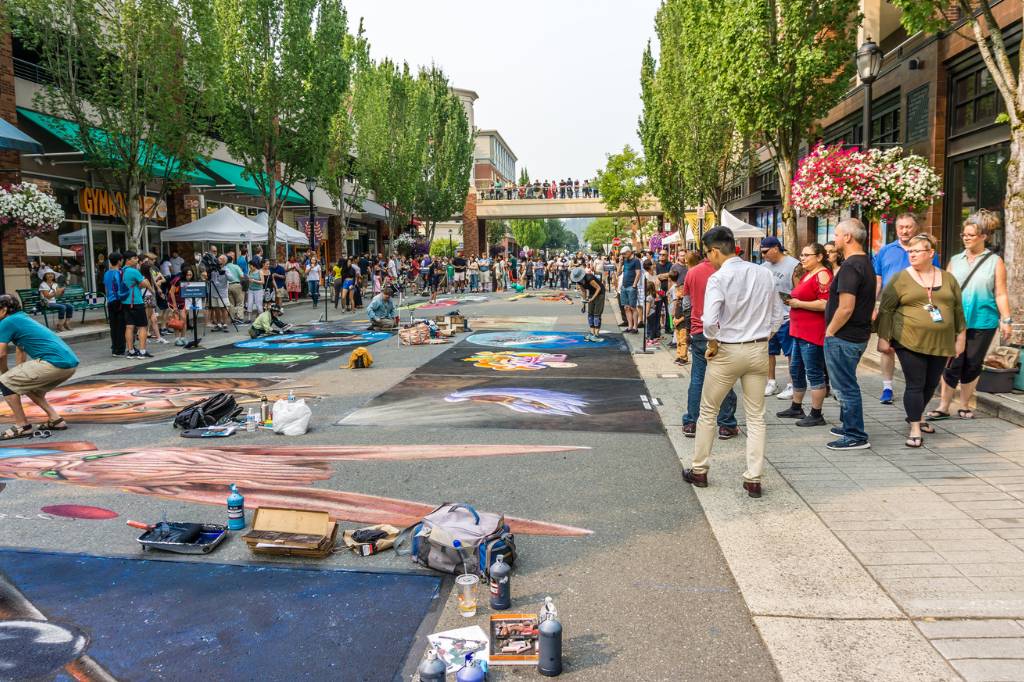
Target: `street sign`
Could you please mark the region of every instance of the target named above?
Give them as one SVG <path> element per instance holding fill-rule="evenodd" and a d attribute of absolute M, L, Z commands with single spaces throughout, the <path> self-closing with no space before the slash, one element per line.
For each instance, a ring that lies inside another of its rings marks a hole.
<path fill-rule="evenodd" d="M 622 240 L 618 237 L 614 237 L 612 241 L 612 245 L 616 247 L 620 246 Z"/>
<path fill-rule="evenodd" d="M 206 283 L 203 282 L 193 283 L 182 282 L 180 286 L 182 298 L 191 299 L 201 299 L 206 297 Z"/>

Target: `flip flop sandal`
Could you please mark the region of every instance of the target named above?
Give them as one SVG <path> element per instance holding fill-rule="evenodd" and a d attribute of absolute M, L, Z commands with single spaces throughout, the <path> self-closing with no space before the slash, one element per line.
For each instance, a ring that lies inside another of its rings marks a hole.
<path fill-rule="evenodd" d="M 42 430 L 66 430 L 69 426 L 63 417 L 59 417 L 59 418 L 55 420 L 49 420 L 46 422 L 38 425 L 37 429 Z"/>
<path fill-rule="evenodd" d="M 926 414 L 926 421 L 939 421 L 949 419 L 951 418 L 951 415 L 947 412 L 936 410 L 932 410 Z"/>
<path fill-rule="evenodd" d="M 923 443 L 923 438 L 919 436 L 917 437 L 908 437 L 905 442 L 906 447 L 911 448 L 918 448 L 922 447 Z"/>
<path fill-rule="evenodd" d="M 958 409 L 957 413 L 960 419 L 973 419 L 975 418 L 973 410 L 967 409 Z"/>
<path fill-rule="evenodd" d="M 31 434 L 31 438 L 49 438 L 52 434 L 50 430 L 42 429 L 35 429 Z"/>
<path fill-rule="evenodd" d="M 0 441 L 5 440 L 10 440 L 22 438 L 31 438 L 34 428 L 30 425 L 23 426 L 13 426 L 0 433 Z"/>
<path fill-rule="evenodd" d="M 936 429 L 932 425 L 927 422 L 922 422 L 920 428 L 922 433 L 929 434 L 934 434 Z"/>

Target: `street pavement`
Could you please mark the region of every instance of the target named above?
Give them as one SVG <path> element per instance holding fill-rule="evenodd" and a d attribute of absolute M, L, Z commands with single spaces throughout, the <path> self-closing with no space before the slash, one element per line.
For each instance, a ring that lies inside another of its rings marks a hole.
<path fill-rule="evenodd" d="M 547 453 L 454 459 L 331 461 L 328 476 L 309 487 L 432 504 L 461 500 L 509 516 L 587 528 L 592 534 L 580 537 L 517 536 L 520 558 L 513 577 L 513 611 L 537 611 L 546 596 L 553 597 L 565 629 L 566 678 L 592 680 L 691 680 L 776 679 L 775 667 L 693 491 L 680 482 L 678 454 L 665 433 L 631 434 L 501 427 L 500 420 L 483 428 L 453 428 L 444 424 L 408 427 L 400 421 L 368 426 L 339 426 L 338 421 L 452 346 L 400 347 L 395 337 L 370 347 L 375 366 L 365 371 L 340 370 L 345 354 L 282 378 L 286 385 L 313 396 L 314 423 L 308 435 L 290 439 L 263 431 L 209 442 L 183 441 L 166 421 L 146 424 L 75 424 L 52 440 L 88 441 L 100 449 L 238 446 L 497 444 L 511 448 L 527 445 L 588 448 Z M 143 557 L 135 541 L 138 532 L 123 525 L 124 519 L 224 522 L 226 508 L 104 487 L 88 487 L 9 479 L 0 495 L 0 546 L 112 556 Z M 324 560 L 254 558 L 236 537 L 207 557 L 160 556 L 168 560 L 225 563 L 277 563 L 373 571 L 422 571 L 407 558 L 390 552 L 364 558 L 342 549 Z M 584 319 L 578 305 L 491 295 L 492 301 L 459 307 L 470 318 L 516 316 L 555 318 L 554 329 L 583 331 Z M 421 636 L 405 662 L 406 679 L 424 651 L 426 632 L 486 622 L 490 610 L 482 607 L 474 619 L 462 619 L 447 592 L 420 629 Z M 75 380 L 125 366 L 129 361 L 111 358 L 103 341 L 88 341 L 74 346 L 83 361 Z M 53 504 L 91 505 L 118 513 L 112 520 L 72 520 L 39 511 Z M 322 310 L 306 304 L 288 308 L 288 322 L 315 320 Z M 537 675 L 531 668 L 492 669 L 494 680 Z M 233 334 L 209 334 L 207 347 L 243 338 Z M 158 357 L 181 352 L 168 345 L 152 346 Z M 237 679 L 265 679 L 241 666 Z M 179 380 L 218 375 L 169 375 Z M 605 325 L 614 329 L 614 317 L 608 313 Z M 559 383 L 571 390 L 573 378 Z M 118 487 L 132 488 L 131 478 Z"/>

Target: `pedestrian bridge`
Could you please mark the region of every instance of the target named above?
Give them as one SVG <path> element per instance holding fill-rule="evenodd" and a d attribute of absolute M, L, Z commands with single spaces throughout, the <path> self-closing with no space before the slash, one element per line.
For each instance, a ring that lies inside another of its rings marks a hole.
<path fill-rule="evenodd" d="M 505 200 L 483 199 L 476 200 L 476 216 L 478 220 L 500 220 L 525 219 L 603 217 L 634 217 L 630 210 L 609 211 L 599 198 L 545 199 L 521 199 Z M 648 216 L 659 215 L 663 213 L 658 199 L 652 196 L 646 202 L 645 208 L 640 211 L 641 215 Z"/>

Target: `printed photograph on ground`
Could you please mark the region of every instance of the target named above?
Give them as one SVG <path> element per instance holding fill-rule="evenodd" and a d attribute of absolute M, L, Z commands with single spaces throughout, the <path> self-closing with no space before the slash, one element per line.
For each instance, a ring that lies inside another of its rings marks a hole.
<path fill-rule="evenodd" d="M 615 348 L 624 351 L 629 350 L 621 335 L 608 335 L 600 337 L 600 341 L 586 341 L 586 333 L 536 330 L 520 331 L 512 330 L 475 333 L 466 338 L 466 343 L 481 346 L 492 346 L 509 349 L 526 350 L 589 350 Z"/>
<path fill-rule="evenodd" d="M 370 331 L 340 330 L 336 331 L 326 330 L 311 330 L 301 332 L 267 336 L 235 343 L 235 347 L 240 349 L 285 350 L 304 351 L 342 348 L 359 345 L 371 345 L 388 338 L 392 335 L 386 332 Z"/>
<path fill-rule="evenodd" d="M 511 316 L 507 317 L 497 316 L 478 317 L 468 316 L 469 325 L 472 331 L 515 330 L 552 329 L 557 321 L 557 317 L 535 316 Z"/>
<path fill-rule="evenodd" d="M 583 353 L 572 346 L 566 349 L 532 350 L 496 346 L 487 348 L 468 343 L 459 343 L 431 360 L 415 371 L 419 374 L 454 375 L 481 377 L 490 376 L 515 375 L 519 377 L 580 379 L 593 378 L 616 379 L 639 379 L 639 374 L 630 354 L 619 350 L 616 344 L 611 343 L 600 352 L 588 351 Z"/>
<path fill-rule="evenodd" d="M 0 678 L 7 680 L 77 680 L 81 682 L 175 679 L 232 681 L 294 678 L 298 660 L 304 679 L 392 679 L 398 672 L 417 630 L 438 595 L 442 578 L 435 575 L 397 574 L 113 558 L 71 554 L 0 550 Z"/>
<path fill-rule="evenodd" d="M 342 419 L 338 424 L 374 426 L 401 424 L 403 428 L 414 426 L 436 427 L 528 429 L 631 433 L 661 433 L 662 427 L 642 381 L 591 379 L 576 380 L 568 387 L 564 381 L 526 380 L 519 377 L 499 378 L 415 374 Z"/>
<path fill-rule="evenodd" d="M 570 446 L 474 445 L 306 446 L 299 447 L 243 446 L 189 448 L 171 447 L 108 450 L 84 449 L 87 444 L 77 443 L 65 450 L 53 444 L 38 448 L 0 448 L 0 478 L 95 488 L 113 488 L 128 493 L 223 507 L 227 485 L 237 481 L 243 486 L 246 502 L 251 508 L 266 506 L 329 512 L 333 520 L 366 524 L 388 524 L 401 528 L 412 525 L 444 501 L 420 502 L 314 487 L 313 483 L 329 480 L 333 475 L 332 461 L 410 461 L 578 452 L 585 455 L 590 448 Z M 559 536 L 589 535 L 589 530 L 555 523 L 506 516 L 513 533 Z"/>

